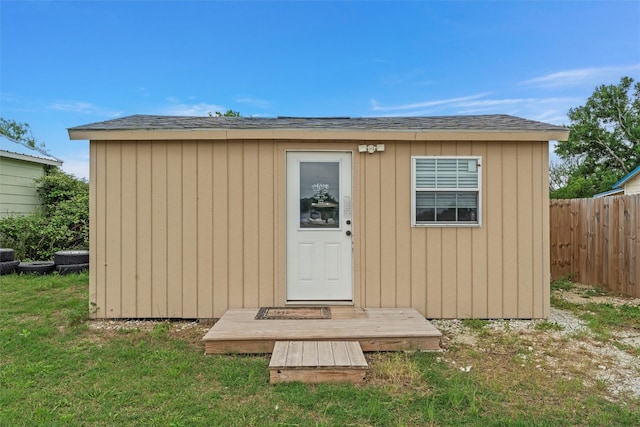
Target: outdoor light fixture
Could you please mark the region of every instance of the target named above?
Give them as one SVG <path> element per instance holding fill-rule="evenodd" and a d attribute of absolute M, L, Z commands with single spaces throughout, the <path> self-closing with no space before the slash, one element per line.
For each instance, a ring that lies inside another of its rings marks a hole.
<path fill-rule="evenodd" d="M 383 144 L 379 144 L 375 145 L 371 144 L 372 145 L 359 145 L 358 150 L 360 153 L 369 152 L 367 153 L 372 154 L 378 151 L 384 151 L 385 149 L 385 145 Z"/>

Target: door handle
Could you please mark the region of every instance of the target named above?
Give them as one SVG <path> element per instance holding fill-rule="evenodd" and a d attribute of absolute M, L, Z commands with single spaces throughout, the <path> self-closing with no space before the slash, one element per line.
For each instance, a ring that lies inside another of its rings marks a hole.
<path fill-rule="evenodd" d="M 351 236 L 352 234 L 353 233 L 349 230 L 347 230 L 346 233 L 347 236 Z"/>

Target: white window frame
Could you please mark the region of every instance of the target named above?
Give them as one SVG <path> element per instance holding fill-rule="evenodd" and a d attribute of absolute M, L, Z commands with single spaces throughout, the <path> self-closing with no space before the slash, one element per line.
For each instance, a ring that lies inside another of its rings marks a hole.
<path fill-rule="evenodd" d="M 411 223 L 412 227 L 478 227 L 482 226 L 482 156 L 411 156 Z M 418 223 L 416 219 L 416 196 L 418 191 L 459 193 L 464 192 L 477 192 L 477 218 L 476 222 L 442 222 Z M 475 160 L 477 163 L 477 171 L 478 177 L 477 188 L 439 188 L 417 187 L 416 182 L 416 165 L 418 159 L 429 159 L 444 160 L 448 159 L 465 160 Z"/>

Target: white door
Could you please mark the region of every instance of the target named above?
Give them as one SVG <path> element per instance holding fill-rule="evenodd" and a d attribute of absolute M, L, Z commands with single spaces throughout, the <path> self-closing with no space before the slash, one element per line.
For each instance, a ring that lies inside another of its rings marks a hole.
<path fill-rule="evenodd" d="M 352 271 L 352 206 L 351 199 L 352 169 L 350 152 L 287 152 L 287 300 L 291 302 L 300 301 L 353 301 Z"/>

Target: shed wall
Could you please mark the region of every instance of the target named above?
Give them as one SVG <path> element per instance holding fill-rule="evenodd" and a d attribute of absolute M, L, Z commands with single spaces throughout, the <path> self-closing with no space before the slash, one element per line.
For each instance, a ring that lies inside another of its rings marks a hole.
<path fill-rule="evenodd" d="M 639 194 L 640 192 L 640 174 L 638 174 L 630 180 L 625 184 L 625 193 L 623 193 L 627 195 L 634 194 Z"/>
<path fill-rule="evenodd" d="M 38 208 L 42 206 L 42 201 L 37 193 L 34 180 L 40 178 L 44 175 L 44 165 L 1 156 L 0 159 L 0 218 L 16 215 L 21 215 L 30 214 L 36 212 Z"/>
<path fill-rule="evenodd" d="M 357 145 L 376 141 L 303 142 L 262 140 L 222 141 L 91 141 L 91 273 L 90 298 L 95 318 L 218 318 L 229 308 L 281 305 L 285 304 L 285 150 L 324 150 L 353 151 L 354 273 L 354 305 L 361 307 L 413 307 L 429 318 L 537 318 L 549 315 L 548 182 L 548 146 L 546 142 L 384 142 L 387 150 L 372 155 L 358 153 Z M 410 159 L 411 155 L 470 155 L 482 157 L 483 224 L 479 227 L 411 227 L 411 176 Z"/>

